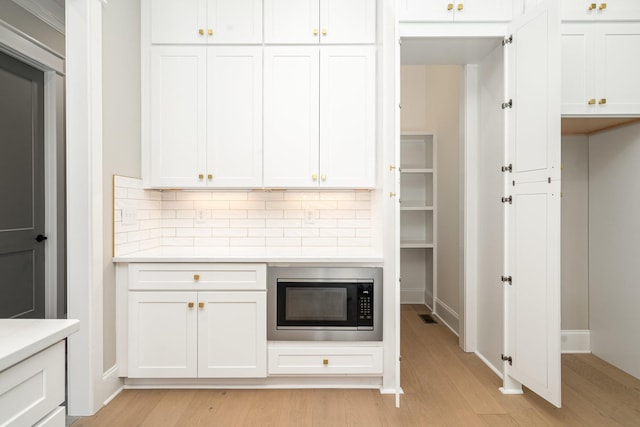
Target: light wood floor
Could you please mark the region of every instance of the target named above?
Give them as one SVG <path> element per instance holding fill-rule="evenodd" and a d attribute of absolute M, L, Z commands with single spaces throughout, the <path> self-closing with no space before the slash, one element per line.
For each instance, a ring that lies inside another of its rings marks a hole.
<path fill-rule="evenodd" d="M 520 396 L 504 396 L 497 391 L 502 382 L 475 355 L 462 353 L 457 344 L 457 338 L 443 325 L 424 324 L 416 314 L 428 312 L 423 306 L 407 305 L 402 309 L 402 384 L 405 392 L 399 410 L 394 407 L 394 396 L 381 394 L 374 390 L 125 390 L 95 416 L 78 420 L 72 427 L 110 426 L 392 426 L 640 426 L 640 381 L 590 355 L 563 355 L 563 409 L 557 409 L 529 391 Z"/>

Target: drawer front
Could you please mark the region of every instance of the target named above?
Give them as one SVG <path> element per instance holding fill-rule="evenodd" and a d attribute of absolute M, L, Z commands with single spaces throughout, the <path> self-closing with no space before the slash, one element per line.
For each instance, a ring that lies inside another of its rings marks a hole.
<path fill-rule="evenodd" d="M 0 426 L 32 426 L 46 416 L 64 401 L 65 361 L 64 342 L 60 342 L 46 349 L 0 373 Z"/>
<path fill-rule="evenodd" d="M 129 267 L 129 290 L 266 290 L 266 264 L 215 264 L 169 263 L 145 264 L 131 263 Z"/>
<path fill-rule="evenodd" d="M 271 347 L 269 351 L 269 375 L 382 375 L 382 347 L 307 347 L 297 348 Z"/>
<path fill-rule="evenodd" d="M 60 406 L 50 413 L 43 419 L 33 427 L 65 427 L 66 423 L 66 418 L 65 407 Z"/>

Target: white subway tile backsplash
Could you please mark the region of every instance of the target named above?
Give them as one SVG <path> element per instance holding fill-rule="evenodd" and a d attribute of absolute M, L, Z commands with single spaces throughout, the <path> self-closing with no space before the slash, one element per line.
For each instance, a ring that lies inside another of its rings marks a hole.
<path fill-rule="evenodd" d="M 168 190 L 142 190 L 142 180 L 114 176 L 114 243 L 116 256 L 169 245 L 179 251 L 181 247 L 215 247 L 239 255 L 246 252 L 257 253 L 268 248 L 270 254 L 281 252 L 283 256 L 338 256 L 342 254 L 370 254 L 374 234 L 372 227 L 372 192 L 367 190 L 344 191 L 304 190 L 190 191 Z M 122 225 L 122 208 L 136 208 L 136 223 L 132 225 Z"/>

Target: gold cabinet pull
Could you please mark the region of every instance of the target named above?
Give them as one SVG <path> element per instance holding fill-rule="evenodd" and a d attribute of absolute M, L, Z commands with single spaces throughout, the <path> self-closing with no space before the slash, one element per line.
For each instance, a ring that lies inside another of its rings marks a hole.
<path fill-rule="evenodd" d="M 394 171 L 396 168 L 396 166 L 394 165 L 390 165 L 389 168 L 390 171 Z"/>
<path fill-rule="evenodd" d="M 198 174 L 198 179 L 200 180 L 204 179 L 204 174 Z"/>
<path fill-rule="evenodd" d="M 607 101 L 606 98 L 602 98 L 597 102 L 601 105 L 606 104 Z"/>
<path fill-rule="evenodd" d="M 322 30 L 322 35 L 325 36 L 327 35 L 327 30 L 328 29 L 324 28 Z"/>
<path fill-rule="evenodd" d="M 597 5 L 596 3 L 591 3 L 588 8 L 589 11 L 596 9 Z"/>
<path fill-rule="evenodd" d="M 450 2 L 447 6 L 447 10 L 449 11 L 453 10 L 453 6 L 455 6 L 451 3 Z"/>
<path fill-rule="evenodd" d="M 326 175 L 322 174 L 324 175 L 321 175 L 321 179 L 322 181 L 326 181 L 327 178 Z"/>
<path fill-rule="evenodd" d="M 207 176 L 208 180 L 212 180 L 213 178 L 213 174 L 208 174 Z"/>
<path fill-rule="evenodd" d="M 194 303 L 192 302 L 188 302 L 188 308 L 190 308 L 190 309 L 194 307 Z"/>
<path fill-rule="evenodd" d="M 317 181 L 317 174 L 312 174 L 312 179 L 313 181 Z"/>
<path fill-rule="evenodd" d="M 198 274 L 194 274 L 193 277 L 194 281 L 196 281 L 200 280 L 200 275 Z"/>
<path fill-rule="evenodd" d="M 199 301 L 198 306 L 200 309 L 204 308 L 204 302 L 200 302 Z"/>
<path fill-rule="evenodd" d="M 588 105 L 594 105 L 596 103 L 596 99 L 594 98 L 592 98 L 588 100 Z"/>
<path fill-rule="evenodd" d="M 313 35 L 316 36 L 318 35 L 318 30 L 319 29 L 315 28 L 313 30 Z"/>
<path fill-rule="evenodd" d="M 390 198 L 392 198 L 396 197 L 396 193 L 394 192 L 390 192 L 389 195 Z"/>
<path fill-rule="evenodd" d="M 200 35 L 204 35 L 204 29 L 200 28 L 202 29 L 198 29 L 199 36 Z"/>
<path fill-rule="evenodd" d="M 601 10 L 603 10 L 607 8 L 607 3 L 601 3 L 598 9 Z"/>
<path fill-rule="evenodd" d="M 213 31 L 212 29 L 208 29 L 208 35 L 211 36 L 215 33 Z"/>
<path fill-rule="evenodd" d="M 327 359 L 323 359 L 323 365 L 325 365 L 325 366 L 329 364 L 329 360 Z"/>
<path fill-rule="evenodd" d="M 464 4 L 458 4 L 457 6 L 457 10 L 460 11 L 462 11 L 464 7 Z"/>

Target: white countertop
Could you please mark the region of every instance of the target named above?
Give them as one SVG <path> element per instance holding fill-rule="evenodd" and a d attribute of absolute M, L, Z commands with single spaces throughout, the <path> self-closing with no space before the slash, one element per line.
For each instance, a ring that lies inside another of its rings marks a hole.
<path fill-rule="evenodd" d="M 79 330 L 79 321 L 72 319 L 0 319 L 0 371 L 1 371 L 25 359 L 74 333 Z"/>
<path fill-rule="evenodd" d="M 385 261 L 382 256 L 369 250 L 357 251 L 352 248 L 317 248 L 285 247 L 281 248 L 273 247 L 244 248 L 240 247 L 232 248 L 226 247 L 222 248 L 178 247 L 161 247 L 114 257 L 113 261 L 117 263 L 144 262 L 250 262 L 273 263 L 338 263 L 381 264 Z"/>

